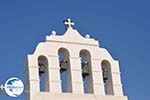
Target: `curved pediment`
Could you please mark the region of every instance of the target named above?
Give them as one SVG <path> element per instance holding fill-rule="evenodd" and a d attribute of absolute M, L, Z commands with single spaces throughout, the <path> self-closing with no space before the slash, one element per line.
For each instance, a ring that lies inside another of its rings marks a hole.
<path fill-rule="evenodd" d="M 95 45 L 99 46 L 97 45 L 99 45 L 98 41 L 96 41 L 96 40 L 89 37 L 89 35 L 88 35 L 85 37 L 81 36 L 79 32 L 77 30 L 73 29 L 71 25 L 73 25 L 75 24 L 70 22 L 72 24 L 69 24 L 67 29 L 65 33 L 64 34 L 64 35 L 59 36 L 61 35 L 56 35 L 56 33 L 55 32 L 51 32 L 53 33 L 49 36 L 46 36 L 46 41 L 53 42 L 51 41 L 56 42 L 61 42 L 79 44 Z M 70 19 L 68 19 L 69 21 L 65 23 L 68 24 L 69 23 Z"/>

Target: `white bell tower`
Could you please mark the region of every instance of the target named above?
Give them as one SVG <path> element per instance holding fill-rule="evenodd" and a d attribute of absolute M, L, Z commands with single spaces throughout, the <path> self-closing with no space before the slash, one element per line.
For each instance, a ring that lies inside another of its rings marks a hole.
<path fill-rule="evenodd" d="M 81 36 L 79 32 L 72 27 L 75 24 L 70 20 L 72 19 L 68 19 L 63 22 L 67 27 L 64 35 L 60 36 L 53 30 L 51 35 L 46 37 L 45 41 L 38 44 L 33 54 L 27 55 L 26 62 L 27 60 L 26 67 L 26 85 L 25 83 L 26 89 L 26 100 L 127 100 L 127 97 L 123 95 L 122 85 L 120 75 L 119 62 L 116 60 L 114 60 L 106 49 L 100 47 L 99 42 L 94 39 L 90 38 L 90 35 L 86 35 L 85 37 Z"/>

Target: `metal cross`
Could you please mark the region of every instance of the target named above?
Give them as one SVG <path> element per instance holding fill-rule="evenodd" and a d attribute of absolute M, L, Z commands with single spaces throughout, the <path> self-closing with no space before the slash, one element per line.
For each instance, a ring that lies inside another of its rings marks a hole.
<path fill-rule="evenodd" d="M 65 20 L 64 24 L 68 26 L 68 28 L 72 28 L 73 24 L 74 26 L 74 21 L 73 23 L 69 17 L 67 20 Z"/>
<path fill-rule="evenodd" d="M 4 88 L 4 86 L 2 85 L 0 85 L 0 90 L 3 90 Z"/>
<path fill-rule="evenodd" d="M 4 86 L 2 85 L 0 85 L 0 93 L 1 95 L 4 91 Z"/>

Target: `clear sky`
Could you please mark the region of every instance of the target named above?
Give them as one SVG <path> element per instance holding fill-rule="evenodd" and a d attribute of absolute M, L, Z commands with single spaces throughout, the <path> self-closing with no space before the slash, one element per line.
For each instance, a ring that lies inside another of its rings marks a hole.
<path fill-rule="evenodd" d="M 75 23 L 75 27 L 83 36 L 88 33 L 91 37 L 96 39 L 100 41 L 100 46 L 106 48 L 110 52 L 114 59 L 119 59 L 120 63 L 122 77 L 122 81 L 124 89 L 124 94 L 128 96 L 130 100 L 150 100 L 150 62 L 150 24 L 150 1 L 142 0 L 73 0 L 11 0 L 0 0 L 0 47 L 1 45 L 0 54 L 0 84 L 3 84 L 9 78 L 15 76 L 23 80 L 24 80 L 24 72 L 25 66 L 24 61 L 27 54 L 32 54 L 36 46 L 40 41 L 44 41 L 46 35 L 50 35 L 51 30 L 56 30 L 57 34 L 63 34 L 65 28 L 62 22 L 65 18 L 71 17 Z M 0 95 L 0 100 L 24 100 L 24 95 L 17 98 L 13 98 L 6 95 Z"/>

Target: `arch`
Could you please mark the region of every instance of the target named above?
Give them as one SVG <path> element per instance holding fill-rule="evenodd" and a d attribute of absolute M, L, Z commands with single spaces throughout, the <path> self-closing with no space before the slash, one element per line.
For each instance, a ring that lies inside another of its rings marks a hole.
<path fill-rule="evenodd" d="M 72 92 L 72 85 L 71 82 L 72 84 L 71 76 L 70 61 L 69 57 L 70 57 L 69 51 L 65 48 L 61 48 L 58 50 L 59 60 L 60 72 L 61 84 L 62 92 Z"/>
<path fill-rule="evenodd" d="M 48 91 L 48 87 L 49 89 L 48 84 L 48 61 L 46 57 L 42 55 L 43 56 L 39 56 L 38 59 L 38 63 L 39 71 L 38 69 L 39 73 L 40 85 L 40 90 L 41 92 Z"/>
<path fill-rule="evenodd" d="M 92 74 L 91 59 L 91 55 L 89 51 L 85 49 L 81 50 L 79 54 L 80 56 L 81 61 L 82 75 L 82 79 L 83 83 L 84 93 L 93 93 L 93 79 Z"/>
<path fill-rule="evenodd" d="M 114 95 L 113 89 L 112 76 L 111 69 L 111 65 L 109 61 L 107 60 L 103 60 L 101 63 L 102 73 L 104 85 L 105 94 L 108 95 Z"/>

